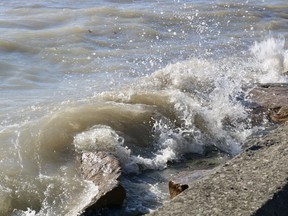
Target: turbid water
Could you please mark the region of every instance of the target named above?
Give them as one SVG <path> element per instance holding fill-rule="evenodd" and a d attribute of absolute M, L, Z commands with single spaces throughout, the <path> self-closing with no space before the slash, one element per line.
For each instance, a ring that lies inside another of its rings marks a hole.
<path fill-rule="evenodd" d="M 247 118 L 247 113 L 239 99 L 243 92 L 242 87 L 257 82 L 287 82 L 284 72 L 288 71 L 287 33 L 288 23 L 288 5 L 286 0 L 268 1 L 220 1 L 173 0 L 145 1 L 119 0 L 95 1 L 85 0 L 81 1 L 67 0 L 63 1 L 3 0 L 0 4 L 0 92 L 0 215 L 65 215 L 69 216 L 78 215 L 80 210 L 88 203 L 96 190 L 95 186 L 79 177 L 76 158 L 82 151 L 109 151 L 119 158 L 127 178 L 123 180 L 130 200 L 121 211 L 124 215 L 144 214 L 160 205 L 167 197 L 161 185 L 149 180 L 145 174 L 150 170 L 162 170 L 162 178 L 168 178 L 170 173 L 167 169 L 167 161 L 180 161 L 186 153 L 204 154 L 206 147 L 216 148 L 230 155 L 238 154 L 246 138 L 262 127 L 253 127 Z"/>

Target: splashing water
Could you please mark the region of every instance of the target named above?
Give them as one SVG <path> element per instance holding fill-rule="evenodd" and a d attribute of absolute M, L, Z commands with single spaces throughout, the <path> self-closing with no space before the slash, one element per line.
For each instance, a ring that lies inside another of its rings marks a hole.
<path fill-rule="evenodd" d="M 288 70 L 288 55 L 287 50 L 286 52 L 284 48 L 285 42 L 285 38 L 272 38 L 270 37 L 259 43 L 256 42 L 254 45 L 251 49 L 252 54 L 255 56 L 256 62 L 259 66 L 258 67 L 261 71 L 262 72 L 261 76 L 257 75 L 259 76 L 259 81 L 264 83 L 267 82 L 286 82 L 287 80 L 288 79 L 280 75 Z"/>
<path fill-rule="evenodd" d="M 79 175 L 77 159 L 83 151 L 107 151 L 113 153 L 120 161 L 123 171 L 122 183 L 127 191 L 127 202 L 123 210 L 127 215 L 144 214 L 158 207 L 168 197 L 163 185 L 171 175 L 166 173 L 169 162 L 181 162 L 187 153 L 195 153 L 204 155 L 212 148 L 232 156 L 237 155 L 246 139 L 260 128 L 252 125 L 241 99 L 245 93 L 245 89 L 257 82 L 287 82 L 288 61 L 287 42 L 287 5 L 285 1 L 268 4 L 264 2 L 250 1 L 243 3 L 180 1 L 149 1 L 144 3 L 131 1 L 99 1 L 96 6 L 92 1 L 37 2 L 33 0 L 25 2 L 14 0 L 1 5 L 0 16 L 0 26 L 3 32 L 0 37 L 0 52 L 2 57 L 0 61 L 1 81 L 0 146 L 0 215 L 29 216 L 65 215 L 70 216 L 79 215 L 97 192 L 99 188 Z"/>

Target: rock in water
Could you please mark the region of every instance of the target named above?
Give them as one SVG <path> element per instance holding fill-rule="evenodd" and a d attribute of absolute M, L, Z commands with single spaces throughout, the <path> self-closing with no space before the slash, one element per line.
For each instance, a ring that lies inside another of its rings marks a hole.
<path fill-rule="evenodd" d="M 269 116 L 272 121 L 282 123 L 288 121 L 288 84 L 284 83 L 268 83 L 266 84 L 259 84 L 248 93 L 248 99 L 250 100 L 258 105 L 257 109 L 260 109 L 260 112 L 263 112 L 263 109 L 267 110 L 267 112 Z"/>
<path fill-rule="evenodd" d="M 288 121 L 288 106 L 282 106 L 282 107 L 274 109 L 273 108 L 273 112 L 270 115 L 270 117 L 273 121 L 281 123 L 283 123 L 287 121 Z"/>
<path fill-rule="evenodd" d="M 110 208 L 117 207 L 121 207 L 126 196 L 126 191 L 119 182 L 119 178 L 121 174 L 121 167 L 119 161 L 112 155 L 108 153 L 102 152 L 88 152 L 82 154 L 80 162 L 81 162 L 80 169 L 81 169 L 81 173 L 84 179 L 92 181 L 99 188 L 98 192 L 95 196 L 91 201 L 90 205 L 86 207 L 86 212 L 96 211 L 102 208 L 106 207 Z"/>

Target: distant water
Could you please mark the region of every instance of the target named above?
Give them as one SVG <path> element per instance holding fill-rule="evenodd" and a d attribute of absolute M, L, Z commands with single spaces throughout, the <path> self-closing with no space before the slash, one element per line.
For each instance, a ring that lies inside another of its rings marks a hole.
<path fill-rule="evenodd" d="M 288 5 L 287 0 L 264 1 L 252 0 L 243 1 L 177 0 L 140 1 L 134 0 L 77 0 L 50 1 L 36 0 L 1 0 L 0 5 L 0 110 L 0 215 L 34 215 L 45 216 L 61 215 L 74 216 L 88 203 L 96 190 L 94 185 L 80 178 L 77 169 L 76 157 L 84 151 L 110 151 L 120 159 L 124 173 L 130 174 L 132 180 L 126 179 L 124 183 L 133 203 L 124 207 L 124 215 L 144 214 L 160 205 L 166 198 L 158 185 L 140 181 L 145 170 L 164 170 L 168 161 L 178 161 L 186 153 L 203 153 L 206 147 L 213 146 L 232 155 L 239 153 L 246 138 L 258 129 L 250 124 L 245 108 L 237 99 L 242 93 L 241 87 L 257 82 L 288 82 L 283 73 L 288 71 Z"/>

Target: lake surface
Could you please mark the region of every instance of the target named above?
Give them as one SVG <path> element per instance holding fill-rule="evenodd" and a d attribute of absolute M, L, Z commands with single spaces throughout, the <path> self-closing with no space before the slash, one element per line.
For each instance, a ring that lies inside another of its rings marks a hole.
<path fill-rule="evenodd" d="M 83 151 L 109 151 L 119 158 L 124 173 L 130 177 L 122 181 L 128 192 L 128 202 L 122 211 L 124 215 L 144 214 L 158 207 L 167 199 L 167 194 L 158 183 L 149 182 L 143 174 L 150 170 L 162 170 L 164 178 L 168 178 L 167 161 L 180 161 L 186 153 L 204 154 L 207 148 L 216 148 L 232 156 L 238 154 L 247 137 L 262 128 L 252 126 L 247 116 L 247 111 L 239 99 L 244 93 L 242 87 L 261 82 L 287 82 L 284 72 L 288 71 L 288 4 L 286 0 L 264 1 L 254 1 L 162 0 L 155 1 L 119 0 L 102 1 L 82 0 L 45 1 L 41 0 L 1 0 L 0 5 L 0 185 L 0 215 L 64 215 L 75 216 L 91 199 L 96 190 L 95 186 L 78 175 L 77 158 Z"/>

